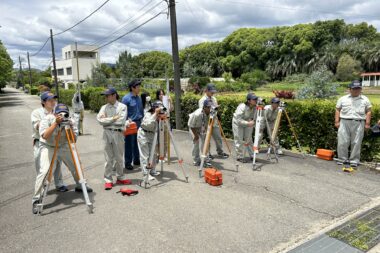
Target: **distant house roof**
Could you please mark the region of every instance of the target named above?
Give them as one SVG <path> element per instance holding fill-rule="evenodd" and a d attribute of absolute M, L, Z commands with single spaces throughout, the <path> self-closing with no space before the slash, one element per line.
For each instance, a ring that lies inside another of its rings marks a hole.
<path fill-rule="evenodd" d="M 380 77 L 380 72 L 369 72 L 367 73 L 362 73 L 361 76 L 378 76 L 379 75 Z"/>

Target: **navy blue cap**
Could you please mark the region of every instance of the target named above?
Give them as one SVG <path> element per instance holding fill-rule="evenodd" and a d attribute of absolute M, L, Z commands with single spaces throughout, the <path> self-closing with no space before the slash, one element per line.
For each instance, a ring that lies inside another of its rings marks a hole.
<path fill-rule="evenodd" d="M 111 87 L 112 88 L 109 88 L 100 94 L 103 95 L 108 95 L 117 94 L 117 93 L 116 89 Z"/>
<path fill-rule="evenodd" d="M 271 103 L 280 103 L 280 99 L 276 97 L 275 97 L 271 99 Z"/>
<path fill-rule="evenodd" d="M 137 79 L 136 79 L 132 80 L 132 81 L 128 83 L 128 86 L 129 88 L 139 86 L 137 85 L 141 85 L 142 81 L 143 80 Z"/>
<path fill-rule="evenodd" d="M 208 83 L 206 87 L 206 90 L 209 92 L 216 93 L 217 91 L 215 85 L 216 84 Z"/>
<path fill-rule="evenodd" d="M 246 100 L 258 100 L 258 97 L 253 93 L 248 93 L 246 98 L 248 99 Z"/>
<path fill-rule="evenodd" d="M 203 107 L 210 107 L 214 104 L 213 103 L 210 99 L 206 99 L 203 103 Z"/>
<path fill-rule="evenodd" d="M 54 113 L 57 114 L 63 112 L 69 113 L 69 108 L 64 104 L 57 104 L 57 107 L 56 105 Z"/>
<path fill-rule="evenodd" d="M 55 99 L 58 97 L 52 93 L 53 92 L 47 91 L 45 93 L 44 91 L 41 95 L 41 101 L 45 101 L 51 99 Z"/>
<path fill-rule="evenodd" d="M 362 85 L 360 81 L 358 80 L 354 80 L 350 85 L 350 87 L 351 89 L 362 88 Z"/>

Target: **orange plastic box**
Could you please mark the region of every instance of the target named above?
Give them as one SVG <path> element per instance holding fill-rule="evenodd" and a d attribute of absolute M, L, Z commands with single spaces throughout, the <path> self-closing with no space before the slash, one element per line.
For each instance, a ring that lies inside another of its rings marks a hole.
<path fill-rule="evenodd" d="M 222 185 L 223 181 L 222 177 L 222 173 L 216 169 L 214 168 L 208 168 L 207 170 L 206 168 L 204 172 L 205 182 L 213 186 L 217 186 Z"/>
<path fill-rule="evenodd" d="M 317 154 L 316 154 L 318 158 L 326 160 L 333 160 L 334 155 L 334 151 L 325 149 L 317 149 Z"/>
<path fill-rule="evenodd" d="M 132 122 L 128 125 L 130 126 L 126 128 L 124 132 L 125 137 L 126 136 L 130 135 L 137 134 L 137 124 L 134 122 Z"/>

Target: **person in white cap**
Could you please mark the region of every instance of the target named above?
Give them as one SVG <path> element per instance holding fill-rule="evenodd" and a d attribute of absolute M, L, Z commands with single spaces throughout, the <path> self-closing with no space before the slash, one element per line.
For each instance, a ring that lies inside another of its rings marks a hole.
<path fill-rule="evenodd" d="M 81 99 L 81 95 L 79 91 L 77 91 L 74 95 L 72 101 L 72 105 L 74 113 L 75 121 L 76 121 L 78 125 L 79 135 L 82 135 L 83 133 L 83 128 L 84 110 L 84 105 L 82 100 Z"/>

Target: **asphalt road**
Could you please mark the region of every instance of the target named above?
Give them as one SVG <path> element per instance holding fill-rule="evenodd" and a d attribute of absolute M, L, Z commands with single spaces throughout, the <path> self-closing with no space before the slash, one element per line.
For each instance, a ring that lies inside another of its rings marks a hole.
<path fill-rule="evenodd" d="M 278 164 L 265 165 L 261 172 L 253 172 L 249 164 L 242 165 L 237 173 L 232 159 L 216 160 L 215 165 L 223 171 L 224 183 L 222 187 L 211 187 L 198 178 L 197 168 L 192 166 L 190 136 L 185 132 L 175 132 L 175 137 L 189 174 L 189 183 L 184 183 L 184 177 L 174 157 L 171 165 L 165 165 L 165 174 L 147 190 L 137 186 L 142 174 L 138 169 L 126 175 L 136 183 L 129 188 L 139 189 L 139 194 L 132 197 L 122 196 L 116 193 L 120 185 L 109 191 L 103 190 L 104 159 L 101 140 L 102 128 L 95 120 L 95 114 L 86 112 L 84 121 L 85 135 L 79 137 L 78 148 L 89 185 L 95 190 L 90 195 L 95 207 L 93 215 L 88 214 L 81 194 L 73 192 L 74 183 L 68 171 L 64 168 L 65 181 L 71 190 L 65 193 L 49 192 L 46 202 L 47 206 L 42 216 L 32 215 L 31 200 L 36 172 L 34 168 L 30 116 L 32 110 L 40 106 L 38 97 L 24 94 L 8 87 L 0 98 L 0 252 L 122 252 L 276 252 L 328 226 L 378 199 L 380 194 L 380 174 L 362 167 L 354 174 L 345 174 L 332 162 L 309 158 L 282 156 Z"/>

